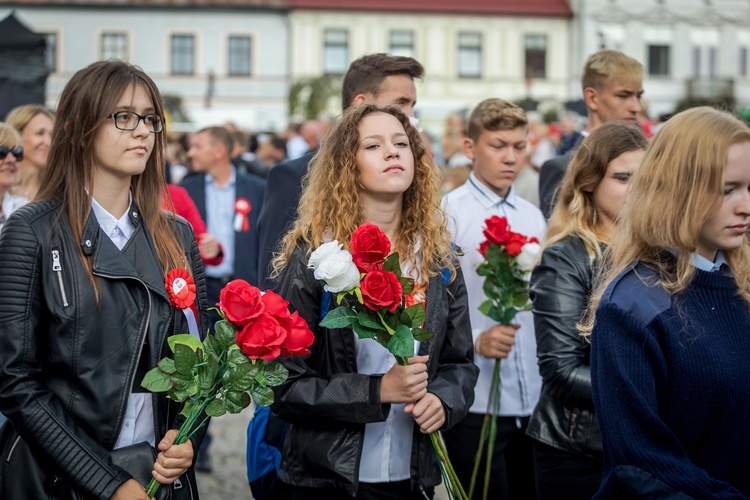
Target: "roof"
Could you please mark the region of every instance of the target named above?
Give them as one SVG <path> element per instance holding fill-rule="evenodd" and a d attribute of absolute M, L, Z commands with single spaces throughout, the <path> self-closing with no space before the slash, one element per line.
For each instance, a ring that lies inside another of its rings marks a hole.
<path fill-rule="evenodd" d="M 17 20 L 13 13 L 12 13 L 0 22 L 0 46 L 5 47 L 45 47 L 46 43 L 45 38 L 33 32 L 28 28 Z"/>
<path fill-rule="evenodd" d="M 566 0 L 418 0 L 288 0 L 289 6 L 293 9 L 311 9 L 367 11 L 441 13 L 485 14 L 519 16 L 572 17 L 573 13 Z"/>

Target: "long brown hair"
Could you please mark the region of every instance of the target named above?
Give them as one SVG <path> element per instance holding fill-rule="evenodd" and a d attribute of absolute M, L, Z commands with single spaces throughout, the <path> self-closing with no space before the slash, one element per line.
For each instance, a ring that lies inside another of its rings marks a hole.
<path fill-rule="evenodd" d="M 584 334 L 590 334 L 596 309 L 607 286 L 616 277 L 638 260 L 655 269 L 659 285 L 672 294 L 678 293 L 690 285 L 696 271 L 691 262 L 691 255 L 697 248 L 702 227 L 720 206 L 724 192 L 724 176 L 729 147 L 750 140 L 750 128 L 733 115 L 708 107 L 698 107 L 680 113 L 669 120 L 651 142 L 638 172 L 629 188 L 617 230 L 610 241 L 611 264 L 602 283 L 592 296 L 591 303 L 585 319 L 580 328 Z M 746 237 L 739 248 L 724 251 L 740 296 L 750 304 L 750 240 Z M 675 259 L 667 257 L 671 252 Z"/>
<path fill-rule="evenodd" d="M 74 239 L 80 240 L 91 209 L 91 199 L 86 190 L 92 191 L 94 168 L 94 145 L 97 131 L 103 124 L 113 125 L 107 115 L 113 112 L 117 102 L 130 86 L 141 86 L 150 97 L 156 114 L 164 116 L 163 104 L 159 91 L 150 77 L 137 67 L 123 61 L 100 61 L 92 64 L 76 73 L 67 84 L 60 97 L 47 165 L 40 172 L 40 190 L 36 199 L 59 198 L 69 218 Z M 177 239 L 175 225 L 161 208 L 162 198 L 166 190 L 164 171 L 165 130 L 155 134 L 155 144 L 143 173 L 132 177 L 131 182 L 132 195 L 152 236 L 163 272 L 175 267 L 189 268 L 184 251 Z M 79 250 L 92 282 L 94 283 L 90 260 Z"/>
<path fill-rule="evenodd" d="M 622 122 L 608 122 L 598 127 L 584 140 L 569 164 L 559 192 L 559 200 L 550 218 L 543 246 L 547 248 L 572 235 L 580 238 L 592 260 L 601 258 L 600 244 L 610 238 L 603 233 L 601 217 L 594 202 L 594 192 L 606 174 L 609 163 L 621 155 L 631 151 L 647 149 L 648 141 L 639 127 Z"/>
<path fill-rule="evenodd" d="M 360 174 L 356 159 L 359 142 L 358 124 L 365 116 L 375 113 L 386 113 L 396 117 L 405 129 L 414 158 L 415 170 L 413 182 L 403 194 L 401 226 L 398 239 L 394 246 L 403 261 L 410 261 L 418 271 L 421 278 L 430 278 L 446 268 L 455 274 L 454 255 L 446 228 L 446 215 L 439 205 L 439 194 L 442 181 L 440 172 L 428 153 L 416 128 L 410 124 L 409 118 L 397 107 L 380 108 L 373 104 L 362 104 L 345 112 L 335 124 L 310 164 L 309 171 L 303 182 L 303 191 L 300 202 L 299 215 L 290 231 L 283 239 L 281 253 L 274 260 L 274 275 L 278 275 L 297 246 L 306 246 L 309 252 L 324 242 L 324 235 L 347 246 L 354 230 L 365 221 L 360 195 Z M 414 259 L 416 247 L 420 247 L 421 261 L 418 266 Z"/>

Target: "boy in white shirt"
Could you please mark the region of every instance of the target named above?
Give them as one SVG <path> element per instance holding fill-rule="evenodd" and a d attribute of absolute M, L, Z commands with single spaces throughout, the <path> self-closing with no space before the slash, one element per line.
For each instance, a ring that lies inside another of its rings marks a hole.
<path fill-rule="evenodd" d="M 478 307 L 486 299 L 482 286 L 485 279 L 477 274 L 476 268 L 484 259 L 479 250 L 486 219 L 494 215 L 507 218 L 512 231 L 542 240 L 546 227 L 545 219 L 538 208 L 515 194 L 513 183 L 524 165 L 528 128 L 525 112 L 518 106 L 500 99 L 487 99 L 479 104 L 471 114 L 463 151 L 474 162 L 468 182 L 444 196 L 443 205 L 449 216 L 449 226 L 454 242 L 465 252 L 460 261 L 466 281 L 475 349 L 475 364 L 481 369 L 475 389 L 475 401 L 466 418 L 444 434 L 450 458 L 463 485 L 468 492 L 483 421 L 488 409 L 489 388 L 495 360 L 501 359 L 501 398 L 490 478 L 489 498 L 498 499 L 514 498 L 533 499 L 535 494 L 531 439 L 525 435 L 525 428 L 540 395 L 541 381 L 536 358 L 536 344 L 532 314 L 528 311 L 517 314 L 511 326 L 501 326 L 480 312 Z M 482 498 L 485 464 L 481 463 L 473 498 Z"/>

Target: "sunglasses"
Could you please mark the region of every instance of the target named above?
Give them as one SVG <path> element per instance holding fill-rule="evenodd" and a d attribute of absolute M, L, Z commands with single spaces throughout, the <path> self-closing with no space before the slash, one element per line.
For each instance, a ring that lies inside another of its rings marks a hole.
<path fill-rule="evenodd" d="M 8 154 L 12 153 L 17 161 L 23 161 L 23 146 L 17 146 L 10 148 L 4 146 L 0 146 L 0 161 L 5 160 Z"/>

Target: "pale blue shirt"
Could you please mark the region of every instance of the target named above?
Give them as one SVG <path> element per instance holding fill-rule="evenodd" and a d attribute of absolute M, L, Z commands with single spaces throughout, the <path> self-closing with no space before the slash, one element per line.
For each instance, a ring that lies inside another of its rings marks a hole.
<path fill-rule="evenodd" d="M 481 313 L 478 308 L 487 299 L 483 290 L 484 277 L 477 275 L 476 268 L 485 259 L 478 250 L 481 242 L 486 239 L 483 234 L 486 219 L 494 215 L 507 218 L 512 231 L 542 240 L 546 231 L 546 222 L 540 210 L 531 203 L 517 195 L 512 185 L 505 198 L 499 196 L 479 181 L 472 171 L 466 183 L 445 195 L 441 204 L 448 214 L 448 227 L 454 241 L 465 253 L 459 258 L 466 285 L 473 338 L 475 343 L 481 333 L 496 325 L 495 321 Z M 512 322 L 520 325 L 515 336 L 515 343 L 508 357 L 501 361 L 501 398 L 499 415 L 506 416 L 524 417 L 531 415 L 540 397 L 542 382 L 537 362 L 536 343 L 533 316 L 529 310 L 517 314 Z M 495 360 L 476 354 L 474 361 L 480 370 L 475 390 L 475 400 L 469 412 L 476 414 L 486 414 L 492 374 Z"/>
<path fill-rule="evenodd" d="M 155 436 L 153 414 L 152 393 L 131 393 L 129 397 L 123 424 L 114 449 L 120 448 L 145 441 L 155 446 Z M 102 231 L 107 235 L 119 250 L 123 249 L 135 231 L 135 227 L 129 217 L 128 210 L 118 219 L 108 212 L 92 197 L 92 210 Z M 129 207 L 132 202 L 132 193 L 129 200 Z"/>
<path fill-rule="evenodd" d="M 722 251 L 718 251 L 715 261 L 713 262 L 696 253 L 691 253 L 691 264 L 698 269 L 708 272 L 716 272 L 721 270 L 721 266 L 726 264 L 728 270 L 728 265 L 725 257 Z"/>
<path fill-rule="evenodd" d="M 205 275 L 212 278 L 220 278 L 234 275 L 235 245 L 235 232 L 233 227 L 235 214 L 236 188 L 236 171 L 234 166 L 230 164 L 231 173 L 229 182 L 223 187 L 217 186 L 212 176 L 205 174 L 205 188 L 206 224 L 208 233 L 214 236 L 222 246 L 224 258 L 220 265 L 205 265 Z"/>

